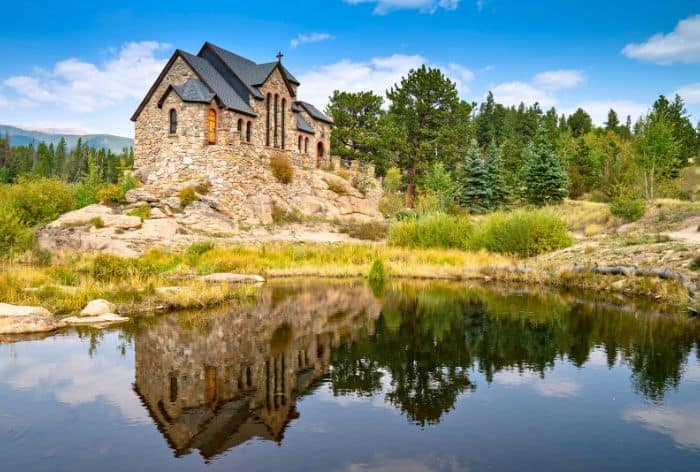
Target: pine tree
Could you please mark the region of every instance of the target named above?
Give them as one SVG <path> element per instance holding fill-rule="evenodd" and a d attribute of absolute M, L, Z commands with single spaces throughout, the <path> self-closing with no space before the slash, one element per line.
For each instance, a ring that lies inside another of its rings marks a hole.
<path fill-rule="evenodd" d="M 617 132 L 620 125 L 619 119 L 617 113 L 611 108 L 608 113 L 607 120 L 604 124 L 605 124 L 605 129 L 609 131 Z"/>
<path fill-rule="evenodd" d="M 458 184 L 459 202 L 463 207 L 468 208 L 471 213 L 483 213 L 492 208 L 493 202 L 493 195 L 491 187 L 491 181 L 486 166 L 480 154 L 480 150 L 476 140 L 472 140 L 461 167 L 458 171 Z"/>
<path fill-rule="evenodd" d="M 512 195 L 507 181 L 501 153 L 494 140 L 489 145 L 487 151 L 487 158 L 486 167 L 492 194 L 492 206 L 495 208 L 502 207 L 510 203 Z"/>
<path fill-rule="evenodd" d="M 522 170 L 522 180 L 525 186 L 525 196 L 530 203 L 542 205 L 558 203 L 568 196 L 568 178 L 560 159 L 555 153 L 547 138 L 547 131 L 545 126 L 540 126 L 534 139 L 524 151 L 525 163 Z"/>

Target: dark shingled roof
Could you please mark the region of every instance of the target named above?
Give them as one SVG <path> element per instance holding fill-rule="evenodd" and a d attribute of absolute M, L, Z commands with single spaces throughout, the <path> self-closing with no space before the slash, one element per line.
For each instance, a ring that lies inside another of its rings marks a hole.
<path fill-rule="evenodd" d="M 225 107 L 253 116 L 257 116 L 249 104 L 245 102 L 207 60 L 182 51 L 180 53 L 185 61 L 194 69 L 197 74 L 215 94 Z"/>
<path fill-rule="evenodd" d="M 279 61 L 259 64 L 210 43 L 206 42 L 196 56 L 177 49 L 131 118 L 135 121 L 176 59 L 180 57 L 192 68 L 198 78 L 190 78 L 184 84 L 170 85 L 168 91 L 173 90 L 185 101 L 207 103 L 213 99 L 217 100 L 218 104 L 232 110 L 252 116 L 258 116 L 249 103 L 250 96 L 260 99 L 264 98 L 258 87 L 264 84 L 276 67 L 280 68 L 283 76 L 288 83 L 299 85 L 298 81 Z M 304 102 L 292 102 L 292 112 L 299 113 L 304 109 L 313 119 L 333 124 L 332 120 L 311 104 Z M 314 127 L 300 115 L 297 120 L 299 130 L 314 134 Z M 159 107 L 165 98 L 166 92 L 159 103 Z"/>
<path fill-rule="evenodd" d="M 301 101 L 295 102 L 302 106 L 314 119 L 328 123 L 333 124 L 332 119 L 319 110 L 313 105 L 309 103 Z"/>
<path fill-rule="evenodd" d="M 297 113 L 297 127 L 299 131 L 315 134 L 315 130 L 311 124 L 305 119 L 301 113 Z"/>
<path fill-rule="evenodd" d="M 201 49 L 200 56 L 206 47 L 213 51 L 236 76 L 247 85 L 251 92 L 258 98 L 264 98 L 257 87 L 263 84 L 278 64 L 289 82 L 299 85 L 297 79 L 283 66 L 278 62 L 274 62 L 258 64 L 244 57 L 238 55 L 208 42 Z"/>
<path fill-rule="evenodd" d="M 199 80 L 194 78 L 189 78 L 184 84 L 172 86 L 173 88 L 183 101 L 190 102 L 210 103 L 215 95 L 204 83 Z"/>

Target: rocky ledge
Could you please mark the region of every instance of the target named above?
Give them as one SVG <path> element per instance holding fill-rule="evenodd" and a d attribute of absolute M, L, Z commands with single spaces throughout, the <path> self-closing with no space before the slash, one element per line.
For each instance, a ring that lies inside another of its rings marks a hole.
<path fill-rule="evenodd" d="M 18 306 L 4 303 L 0 303 L 0 335 L 22 334 L 50 332 L 68 326 L 64 320 L 55 319 L 49 311 L 41 307 L 25 306 Z"/>

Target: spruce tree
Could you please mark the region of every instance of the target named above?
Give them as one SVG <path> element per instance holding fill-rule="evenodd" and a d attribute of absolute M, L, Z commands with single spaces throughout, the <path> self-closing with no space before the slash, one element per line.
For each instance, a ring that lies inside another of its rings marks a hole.
<path fill-rule="evenodd" d="M 506 179 L 505 170 L 501 153 L 494 140 L 488 145 L 487 156 L 486 169 L 490 184 L 492 196 L 492 207 L 496 208 L 505 206 L 511 201 L 511 191 Z"/>
<path fill-rule="evenodd" d="M 486 165 L 481 157 L 479 148 L 476 140 L 472 140 L 461 167 L 458 171 L 459 201 L 462 206 L 466 208 L 472 213 L 483 213 L 492 208 L 493 202 L 493 197 L 490 178 L 487 171 Z"/>
<path fill-rule="evenodd" d="M 524 151 L 525 162 L 522 169 L 522 178 L 525 188 L 525 197 L 531 203 L 539 205 L 558 203 L 568 196 L 568 177 L 565 171 L 560 158 L 555 154 L 553 147 L 548 141 L 546 127 L 541 125 L 538 130 L 533 140 Z"/>

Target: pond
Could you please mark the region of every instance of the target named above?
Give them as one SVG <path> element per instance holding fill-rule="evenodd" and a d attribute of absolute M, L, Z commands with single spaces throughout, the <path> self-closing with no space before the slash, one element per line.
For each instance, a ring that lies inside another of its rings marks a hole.
<path fill-rule="evenodd" d="M 0 453 L 3 470 L 337 470 L 341 471 L 516 470 L 700 470 L 700 322 L 679 314 L 664 314 L 652 306 L 632 305 L 571 294 L 447 283 L 393 283 L 373 290 L 361 281 L 330 282 L 307 280 L 266 285 L 255 300 L 240 301 L 204 311 L 141 317 L 128 324 L 99 331 L 94 329 L 67 330 L 45 338 L 5 338 L 0 345 Z"/>

